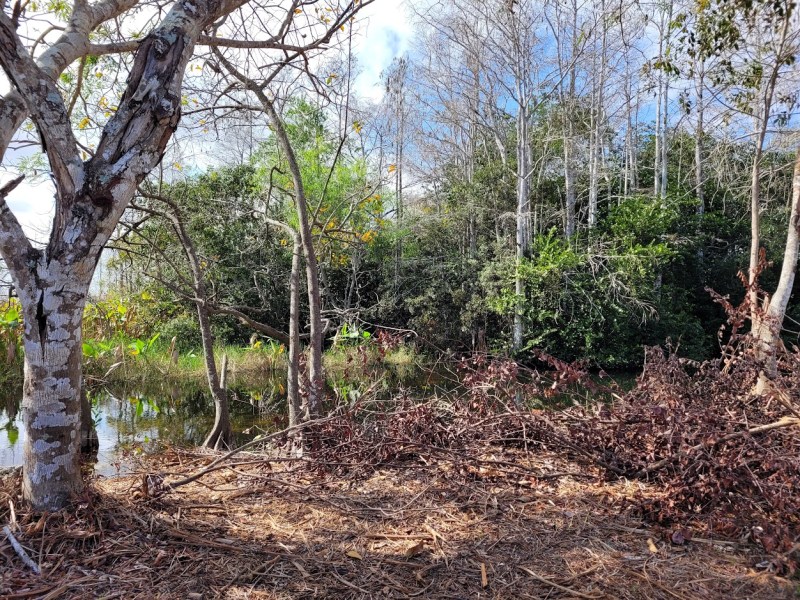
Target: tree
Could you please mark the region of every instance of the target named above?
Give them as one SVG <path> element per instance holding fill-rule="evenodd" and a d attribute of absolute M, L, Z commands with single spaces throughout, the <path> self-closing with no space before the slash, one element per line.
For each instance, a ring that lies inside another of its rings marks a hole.
<path fill-rule="evenodd" d="M 777 376 L 777 357 L 780 340 L 780 336 L 794 284 L 800 251 L 800 148 L 798 148 L 794 167 L 791 199 L 786 241 L 779 281 L 774 293 L 764 298 L 763 314 L 754 325 L 757 355 L 764 363 L 756 388 L 756 393 L 764 393 Z"/>
<path fill-rule="evenodd" d="M 225 44 L 280 51 L 282 61 L 296 58 L 330 40 L 341 24 L 355 14 L 365 2 L 336 5 L 336 22 L 314 27 L 307 18 L 301 27 L 303 1 L 297 0 L 263 8 L 276 32 L 264 41 L 219 37 L 228 31 L 239 37 L 247 30 L 226 25 L 224 17 L 248 5 L 242 0 L 177 1 L 143 39 L 121 39 L 113 21 L 138 5 L 133 0 L 108 0 L 93 5 L 76 0 L 60 37 L 40 53 L 18 35 L 17 28 L 26 15 L 19 3 L 10 16 L 0 14 L 0 63 L 12 85 L 12 91 L 0 100 L 0 153 L 4 154 L 15 132 L 28 115 L 34 123 L 49 164 L 55 189 L 55 216 L 49 240 L 44 250 L 33 247 L 4 200 L 22 178 L 17 178 L 0 188 L 0 253 L 11 271 L 24 313 L 25 382 L 23 397 L 23 417 L 27 433 L 23 469 L 23 495 L 35 510 L 61 509 L 82 486 L 78 459 L 81 370 L 81 322 L 89 287 L 101 252 L 141 182 L 159 162 L 181 116 L 181 91 L 185 69 L 198 43 Z M 70 112 L 57 82 L 61 73 L 83 56 L 136 51 L 118 107 L 104 127 L 93 155 L 84 161 L 70 121 Z M 109 28 L 115 35 L 106 44 L 97 43 Z M 299 37 L 312 32 L 310 43 Z"/>

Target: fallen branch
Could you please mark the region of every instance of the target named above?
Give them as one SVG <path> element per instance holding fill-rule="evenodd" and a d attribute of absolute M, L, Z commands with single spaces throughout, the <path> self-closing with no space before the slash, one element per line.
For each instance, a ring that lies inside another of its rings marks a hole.
<path fill-rule="evenodd" d="M 656 462 L 638 471 L 631 476 L 633 478 L 640 478 L 663 468 L 679 458 L 707 447 L 715 446 L 721 443 L 742 437 L 748 435 L 753 435 L 780 428 L 787 427 L 794 425 L 800 425 L 800 418 L 792 417 L 783 417 L 778 421 L 725 435 L 718 439 L 700 443 L 685 450 L 679 451 L 673 455 Z"/>
<path fill-rule="evenodd" d="M 3 531 L 11 545 L 26 566 L 28 566 L 32 571 L 38 575 L 41 575 L 41 571 L 39 567 L 28 555 L 20 543 L 16 539 L 8 526 L 4 526 Z"/>

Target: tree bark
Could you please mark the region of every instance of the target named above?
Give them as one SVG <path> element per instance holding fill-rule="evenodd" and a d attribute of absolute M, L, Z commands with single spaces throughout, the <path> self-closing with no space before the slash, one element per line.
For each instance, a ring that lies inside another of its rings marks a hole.
<path fill-rule="evenodd" d="M 793 175 L 791 208 L 781 273 L 775 292 L 769 300 L 765 313 L 754 330 L 757 356 L 764 363 L 756 388 L 756 393 L 763 393 L 769 388 L 770 384 L 777 376 L 777 354 L 781 343 L 780 334 L 794 284 L 800 250 L 800 148 L 797 149 Z"/>
<path fill-rule="evenodd" d="M 36 270 L 39 283 L 38 301 L 28 297 L 23 302 L 25 327 L 24 336 L 25 357 L 22 414 L 26 435 L 23 451 L 23 496 L 34 510 L 51 510 L 66 505 L 73 495 L 79 493 L 83 486 L 80 470 L 81 364 L 82 359 L 81 322 L 92 271 L 85 268 L 63 268 L 56 263 L 47 264 L 42 257 Z"/>
<path fill-rule="evenodd" d="M 300 343 L 299 331 L 300 319 L 300 273 L 302 257 L 302 245 L 299 235 L 295 233 L 294 238 L 292 267 L 290 279 L 290 311 L 289 334 L 288 364 L 287 373 L 287 399 L 289 419 L 289 427 L 294 426 L 300 423 L 302 419 L 300 391 L 300 356 L 302 349 Z"/>

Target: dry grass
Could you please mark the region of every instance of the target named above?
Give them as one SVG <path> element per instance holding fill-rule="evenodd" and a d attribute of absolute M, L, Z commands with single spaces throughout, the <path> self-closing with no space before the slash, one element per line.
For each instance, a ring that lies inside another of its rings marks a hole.
<path fill-rule="evenodd" d="M 263 456 L 245 455 L 194 483 L 154 498 L 142 494 L 144 472 L 159 473 L 169 480 L 195 471 L 212 460 L 212 454 L 171 450 L 141 465 L 141 474 L 113 479 L 96 479 L 71 512 L 36 516 L 20 510 L 18 475 L 5 478 L 0 486 L 0 524 L 12 521 L 9 500 L 16 506 L 17 536 L 45 573 L 39 578 L 24 567 L 7 542 L 0 543 L 0 595 L 4 598 L 271 598 L 616 598 L 792 598 L 797 584 L 752 568 L 764 559 L 754 547 L 706 540 L 679 545 L 668 543 L 669 532 L 646 528 L 631 515 L 619 514 L 620 497 L 652 492 L 638 483 L 609 483 L 550 453 L 492 449 L 486 459 L 516 462 L 534 475 L 512 477 L 490 467 L 470 468 L 456 462 L 408 463 L 363 477 L 336 478 L 318 473 L 312 464 L 289 459 L 265 461 Z"/>

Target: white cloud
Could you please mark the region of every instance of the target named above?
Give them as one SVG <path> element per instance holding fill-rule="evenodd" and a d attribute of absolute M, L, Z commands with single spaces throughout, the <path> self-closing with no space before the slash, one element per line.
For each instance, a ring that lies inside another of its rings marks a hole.
<path fill-rule="evenodd" d="M 363 32 L 356 43 L 355 52 L 361 71 L 355 81 L 354 87 L 356 95 L 376 101 L 380 100 L 385 92 L 381 74 L 392 62 L 395 58 L 402 56 L 408 51 L 413 33 L 407 2 L 400 0 L 379 0 L 366 8 L 359 18 Z"/>

